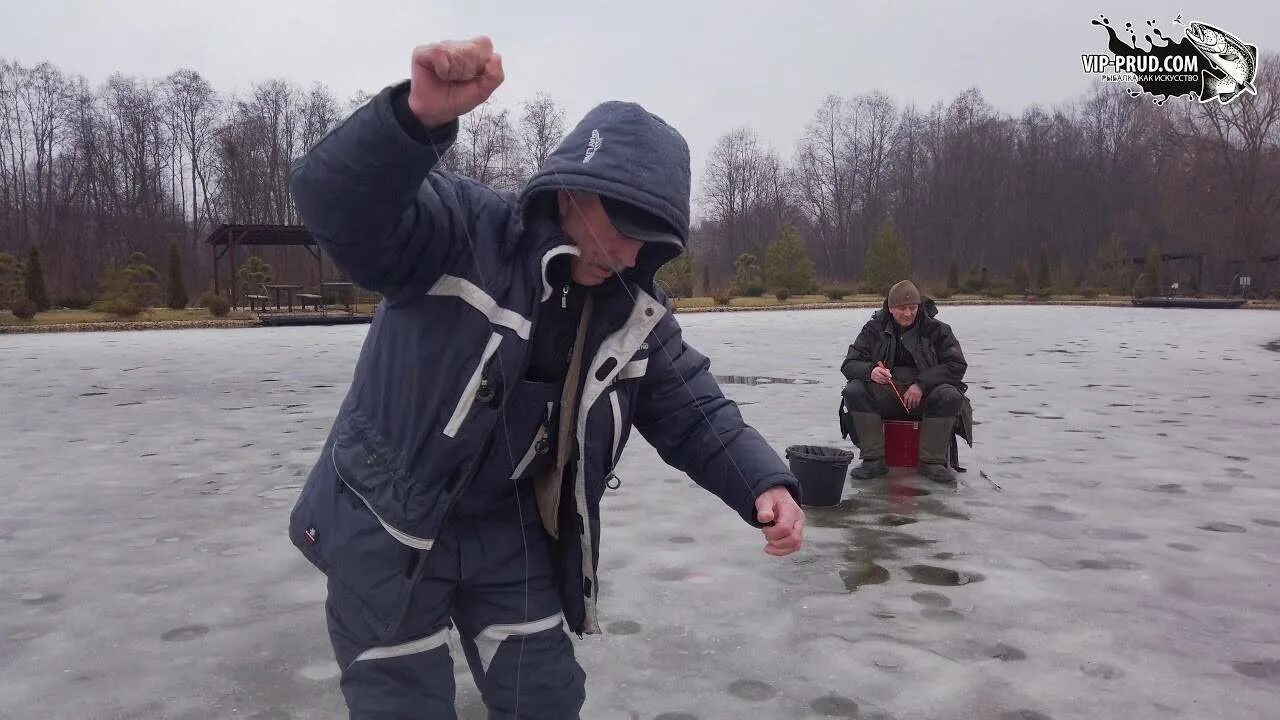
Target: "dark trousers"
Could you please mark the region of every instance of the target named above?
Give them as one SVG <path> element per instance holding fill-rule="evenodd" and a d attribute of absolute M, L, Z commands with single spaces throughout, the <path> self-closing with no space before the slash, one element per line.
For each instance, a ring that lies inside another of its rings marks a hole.
<path fill-rule="evenodd" d="M 963 409 L 963 395 L 952 385 L 940 385 L 926 393 L 921 403 L 912 411 L 907 411 L 891 387 L 869 381 L 855 380 L 848 383 L 843 392 L 844 402 L 857 434 L 860 453 L 863 460 L 883 460 L 885 455 L 882 421 L 902 419 L 922 420 L 919 454 L 921 464 L 947 464 L 951 438 L 956 418 Z M 905 396 L 907 384 L 899 384 L 899 391 Z"/>
<path fill-rule="evenodd" d="M 921 404 L 912 412 L 907 411 L 889 386 L 867 381 L 854 380 L 848 383 L 844 390 L 844 396 L 849 412 L 876 413 L 884 420 L 956 417 L 961 412 L 963 399 L 958 389 L 950 385 L 939 385 L 925 395 Z M 899 392 L 905 395 L 907 388 L 899 384 Z"/>
<path fill-rule="evenodd" d="M 416 577 L 402 622 L 389 638 L 371 623 L 361 599 L 331 580 L 326 611 L 331 640 L 342 673 L 341 685 L 352 720 L 405 720 L 425 718 L 456 719 L 454 672 L 447 642 L 449 626 L 456 626 L 467 662 L 492 718 L 577 719 L 585 698 L 585 673 L 575 659 L 572 643 L 565 631 L 551 561 L 549 539 L 539 520 L 532 491 L 526 483 L 520 486 L 522 514 L 515 509 L 515 489 L 505 502 L 493 504 L 485 516 L 454 516 L 416 566 L 405 569 Z M 387 543 L 398 542 L 386 534 Z"/>

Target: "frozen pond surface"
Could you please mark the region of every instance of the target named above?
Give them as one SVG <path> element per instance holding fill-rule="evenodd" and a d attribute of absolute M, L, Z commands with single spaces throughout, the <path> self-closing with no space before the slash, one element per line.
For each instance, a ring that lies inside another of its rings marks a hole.
<path fill-rule="evenodd" d="M 1274 718 L 1280 682 L 1280 354 L 1262 347 L 1280 336 L 1280 315 L 1268 312 L 1006 307 L 942 309 L 968 354 L 977 446 L 960 450 L 967 472 L 956 490 L 920 483 L 927 496 L 897 492 L 916 484 L 910 475 L 849 487 L 841 508 L 811 511 L 805 550 L 782 560 L 763 555 L 761 538 L 712 497 L 666 467 L 638 435 L 624 455 L 621 487 L 604 499 L 601 620 L 607 634 L 575 643 L 589 679 L 585 718 L 683 720 L 721 718 Z M 324 626 L 322 580 L 283 535 L 287 513 L 345 391 L 365 327 L 0 336 L 0 719 L 283 719 L 345 717 Z M 847 447 L 835 424 L 840 361 L 869 310 L 680 315 L 688 340 L 711 357 L 725 390 L 780 452 L 793 443 Z M 485 717 L 460 655 L 455 653 L 462 718 Z M 743 382 L 752 376 L 805 382 Z"/>

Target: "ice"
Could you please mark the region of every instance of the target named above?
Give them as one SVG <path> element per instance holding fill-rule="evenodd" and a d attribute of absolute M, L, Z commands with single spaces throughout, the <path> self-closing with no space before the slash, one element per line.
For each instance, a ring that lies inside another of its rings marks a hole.
<path fill-rule="evenodd" d="M 1280 686 L 1280 520 L 1280 354 L 1263 347 L 1280 336 L 1280 316 L 1268 312 L 1046 307 L 943 307 L 967 354 L 977 447 L 961 446 L 962 483 L 952 490 L 900 472 L 872 483 L 851 483 L 840 508 L 810 511 L 804 550 L 784 559 L 765 556 L 760 534 L 660 460 L 637 434 L 603 504 L 601 635 L 574 641 L 589 681 L 584 718 L 1073 718 L 1270 718 Z M 0 718 L 148 718 L 329 718 L 345 716 L 325 630 L 323 581 L 283 535 L 287 514 L 347 386 L 366 326 L 3 336 L 0 340 L 0 576 Z M 687 341 L 711 357 L 726 392 L 779 451 L 795 443 L 849 448 L 836 427 L 841 359 L 869 310 L 679 314 Z M 460 717 L 486 717 L 458 653 Z M 911 496 L 894 489 L 917 486 L 930 494 Z M 741 382 L 752 376 L 804 382 Z"/>

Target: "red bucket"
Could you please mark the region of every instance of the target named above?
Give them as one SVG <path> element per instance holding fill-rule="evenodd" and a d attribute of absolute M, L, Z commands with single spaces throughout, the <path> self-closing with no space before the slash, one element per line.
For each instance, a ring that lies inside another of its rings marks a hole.
<path fill-rule="evenodd" d="M 917 421 L 903 420 L 884 421 L 885 455 L 886 464 L 895 467 L 916 467 L 918 463 L 919 428 L 921 424 Z"/>

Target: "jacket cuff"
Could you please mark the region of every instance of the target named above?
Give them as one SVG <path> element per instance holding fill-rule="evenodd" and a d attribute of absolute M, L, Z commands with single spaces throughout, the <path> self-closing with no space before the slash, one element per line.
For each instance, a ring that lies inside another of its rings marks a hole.
<path fill-rule="evenodd" d="M 755 507 L 755 501 L 768 490 L 777 487 L 785 487 L 797 505 L 801 505 L 801 493 L 797 479 L 788 474 L 775 476 L 765 481 L 751 499 L 751 506 L 742 516 L 746 522 L 757 529 L 765 527 L 762 523 L 758 522 Z"/>
<path fill-rule="evenodd" d="M 393 113 L 400 127 L 409 138 L 420 144 L 433 147 L 441 155 L 451 146 L 456 139 L 460 124 L 459 120 L 455 119 L 437 128 L 429 129 L 413 114 L 408 105 L 409 81 L 403 81 L 390 89 L 390 100 Z"/>

